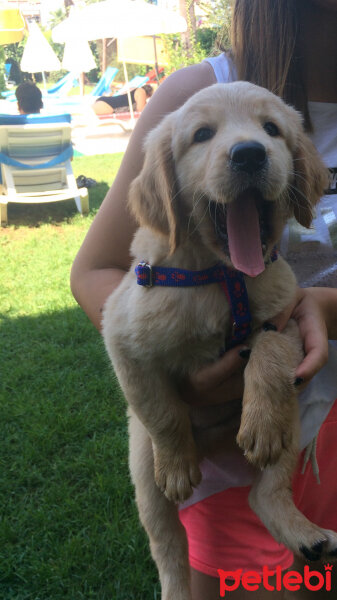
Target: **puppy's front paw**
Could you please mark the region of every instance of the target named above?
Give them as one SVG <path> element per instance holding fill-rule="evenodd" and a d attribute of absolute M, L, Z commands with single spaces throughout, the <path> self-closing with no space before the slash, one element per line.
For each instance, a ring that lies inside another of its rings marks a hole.
<path fill-rule="evenodd" d="M 155 480 L 157 485 L 169 500 L 175 503 L 181 503 L 191 496 L 193 489 L 201 482 L 201 473 L 198 464 L 197 458 L 195 452 L 183 452 L 179 455 L 160 451 L 154 448 L 154 460 Z"/>
<path fill-rule="evenodd" d="M 270 415 L 268 410 L 263 411 L 261 408 L 255 409 L 243 408 L 240 428 L 236 439 L 238 444 L 243 451 L 248 461 L 258 468 L 262 469 L 269 465 L 275 464 L 279 459 L 282 451 L 290 446 L 292 442 L 292 432 L 284 418 L 272 418 L 276 415 Z"/>

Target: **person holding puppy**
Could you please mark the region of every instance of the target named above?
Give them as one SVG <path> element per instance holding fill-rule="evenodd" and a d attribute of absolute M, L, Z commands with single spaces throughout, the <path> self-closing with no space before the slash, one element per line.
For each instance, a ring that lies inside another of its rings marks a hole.
<path fill-rule="evenodd" d="M 337 82 L 333 75 L 337 66 L 337 4 L 334 0 L 241 0 L 235 0 L 233 12 L 232 51 L 175 72 L 161 85 L 150 103 L 144 110 L 134 131 L 118 174 L 74 262 L 71 281 L 74 296 L 98 329 L 100 330 L 102 309 L 107 298 L 119 284 L 130 265 L 130 246 L 136 226 L 125 206 L 130 184 L 143 167 L 143 138 L 167 114 L 178 108 L 194 93 L 214 83 L 244 79 L 265 87 L 279 95 L 303 113 L 305 126 L 331 173 L 330 187 L 318 207 L 312 231 L 302 230 L 290 223 L 283 235 L 281 251 L 295 271 L 300 285 L 295 302 L 273 323 L 281 330 L 291 316 L 297 320 L 303 339 L 305 358 L 296 371 L 296 383 L 303 391 L 301 395 L 302 434 L 306 443 L 312 442 L 318 433 L 317 453 L 321 484 L 316 484 L 311 465 L 300 475 L 302 456 L 294 481 L 295 499 L 303 513 L 322 527 L 337 530 L 335 507 L 337 492 L 331 452 L 336 451 L 337 417 L 336 342 L 327 343 L 337 338 L 337 242 L 335 238 L 337 207 L 335 178 L 337 170 Z M 221 459 L 202 465 L 203 480 L 188 504 L 179 511 L 189 542 L 193 600 L 215 600 L 219 598 L 218 569 L 262 573 L 263 567 L 287 569 L 293 564 L 293 556 L 286 548 L 276 543 L 250 509 L 247 501 L 250 485 L 242 463 L 235 463 L 236 478 Z M 184 400 L 204 406 L 241 398 L 243 386 L 243 375 L 250 349 L 242 345 L 227 352 L 215 363 L 202 369 L 185 383 Z M 283 592 L 260 588 L 255 597 L 261 600 L 277 596 L 282 599 Z M 239 589 L 231 592 L 231 599 L 251 598 L 254 593 Z M 313 549 L 308 559 L 320 559 Z M 306 598 L 307 591 L 297 593 L 297 598 Z M 285 591 L 283 598 L 290 599 L 293 593 Z M 235 431 L 233 431 L 233 450 L 235 454 Z M 316 592 L 318 600 L 324 592 Z M 296 569 L 302 568 L 297 560 Z"/>

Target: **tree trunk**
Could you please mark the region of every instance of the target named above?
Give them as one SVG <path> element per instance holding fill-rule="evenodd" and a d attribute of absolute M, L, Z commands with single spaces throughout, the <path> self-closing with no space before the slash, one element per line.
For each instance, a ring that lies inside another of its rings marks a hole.
<path fill-rule="evenodd" d="M 84 96 L 85 92 L 85 75 L 83 72 L 79 74 L 80 93 L 81 96 Z"/>
<path fill-rule="evenodd" d="M 182 33 L 182 37 L 183 45 L 185 49 L 188 54 L 192 54 L 194 44 L 196 28 L 196 21 L 194 7 L 194 0 L 179 0 L 179 6 L 180 14 L 185 18 L 188 27 L 187 31 Z"/>
<path fill-rule="evenodd" d="M 64 0 L 65 11 L 67 16 L 69 15 L 69 13 L 70 7 L 74 5 L 74 4 L 73 0 Z"/>

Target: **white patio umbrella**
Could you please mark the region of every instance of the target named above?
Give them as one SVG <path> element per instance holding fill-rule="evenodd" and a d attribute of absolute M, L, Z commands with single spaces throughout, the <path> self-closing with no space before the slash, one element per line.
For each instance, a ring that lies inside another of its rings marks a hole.
<path fill-rule="evenodd" d="M 45 90 L 46 91 L 45 71 L 49 72 L 61 69 L 61 65 L 59 60 L 54 51 L 35 22 L 29 23 L 29 33 L 20 64 L 21 70 L 26 72 L 33 73 L 42 72 Z"/>
<path fill-rule="evenodd" d="M 186 31 L 187 27 L 185 19 L 176 13 L 139 0 L 108 0 L 91 4 L 81 8 L 72 9 L 70 17 L 55 27 L 52 32 L 54 42 L 62 43 L 74 36 L 89 40 L 108 38 L 120 38 L 174 33 Z"/>
<path fill-rule="evenodd" d="M 81 86 L 81 94 L 84 95 L 84 87 L 82 77 L 82 73 L 88 72 L 96 67 L 96 62 L 89 46 L 88 42 L 82 39 L 73 39 L 68 40 L 65 44 L 64 53 L 62 63 L 63 68 L 76 74 L 79 78 Z"/>
<path fill-rule="evenodd" d="M 102 2 L 90 4 L 82 8 L 73 7 L 68 18 L 52 30 L 52 37 L 55 42 L 62 43 L 69 39 L 76 37 L 80 39 L 91 40 L 109 38 L 116 38 L 120 40 L 130 37 L 176 33 L 186 31 L 187 27 L 185 19 L 175 12 L 166 10 L 140 0 L 107 0 Z M 128 83 L 128 77 L 124 59 L 123 61 L 125 80 Z M 129 94 L 130 111 L 132 115 L 132 102 Z"/>

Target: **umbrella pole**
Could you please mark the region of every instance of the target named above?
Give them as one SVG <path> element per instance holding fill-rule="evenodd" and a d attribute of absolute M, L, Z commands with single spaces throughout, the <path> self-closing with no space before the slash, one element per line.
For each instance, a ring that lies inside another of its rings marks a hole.
<path fill-rule="evenodd" d="M 45 73 L 46 72 L 42 71 L 42 76 L 44 88 L 45 94 L 47 94 L 47 87 L 46 82 Z"/>
<path fill-rule="evenodd" d="M 80 95 L 83 96 L 84 96 L 85 92 L 85 87 L 84 74 L 82 71 L 79 75 L 80 91 Z"/>
<path fill-rule="evenodd" d="M 158 66 L 158 61 L 156 43 L 156 37 L 157 36 L 153 35 L 153 40 L 154 52 L 155 62 L 154 69 L 155 67 L 156 78 L 159 86 L 159 83 L 160 85 Z"/>
<path fill-rule="evenodd" d="M 134 128 L 135 122 L 134 112 L 133 110 L 132 101 L 129 86 L 129 81 L 127 72 L 126 65 L 124 58 L 124 51 L 123 42 L 121 39 L 121 47 L 122 51 L 121 53 L 123 61 L 123 68 L 124 72 L 125 82 L 127 86 L 127 93 L 130 111 L 131 117 L 132 125 Z"/>

